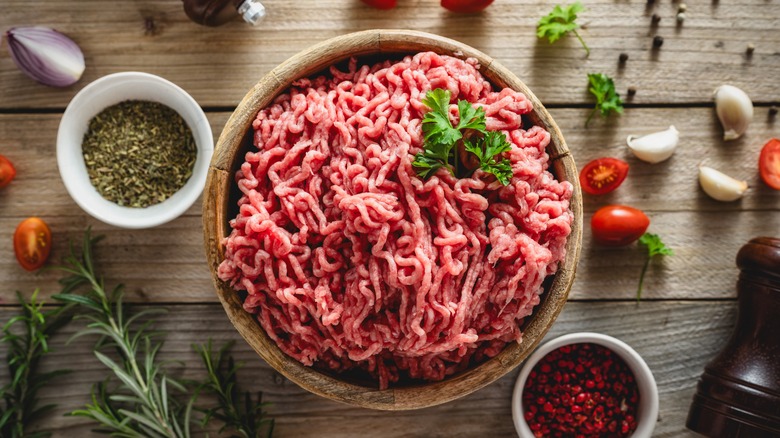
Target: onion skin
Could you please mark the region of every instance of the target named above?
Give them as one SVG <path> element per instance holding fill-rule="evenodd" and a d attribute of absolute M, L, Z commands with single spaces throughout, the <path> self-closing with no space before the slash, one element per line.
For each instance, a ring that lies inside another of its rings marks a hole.
<path fill-rule="evenodd" d="M 48 86 L 57 87 L 67 87 L 77 82 L 81 77 L 85 68 L 85 62 L 83 54 L 79 46 L 67 36 L 50 28 L 44 27 L 18 27 L 9 29 L 5 34 L 8 41 L 9 51 L 14 62 L 23 73 L 34 80 Z"/>

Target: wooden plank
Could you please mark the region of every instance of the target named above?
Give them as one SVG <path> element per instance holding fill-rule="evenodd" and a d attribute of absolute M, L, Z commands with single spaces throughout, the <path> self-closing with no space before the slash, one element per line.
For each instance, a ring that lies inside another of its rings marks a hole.
<path fill-rule="evenodd" d="M 518 369 L 493 384 L 465 398 L 433 408 L 403 412 L 384 412 L 355 408 L 330 401 L 306 392 L 282 377 L 254 354 L 230 325 L 221 308 L 216 305 L 170 306 L 170 313 L 155 326 L 168 333 L 160 359 L 176 360 L 179 365 L 173 364 L 176 374 L 188 378 L 202 377 L 202 367 L 189 345 L 212 337 L 218 344 L 228 340 L 238 341 L 233 350 L 236 359 L 247 363 L 238 375 L 247 389 L 264 391 L 264 399 L 274 404 L 268 409 L 278 421 L 274 437 L 363 437 L 368 429 L 376 437 L 405 436 L 461 437 L 514 436 L 510 407 L 512 390 Z M 694 436 L 684 429 L 684 422 L 697 380 L 705 365 L 725 343 L 734 321 L 735 302 L 648 302 L 639 304 L 606 302 L 602 303 L 569 303 L 546 338 L 577 331 L 594 331 L 618 337 L 634 347 L 645 360 L 655 375 L 660 393 L 660 415 L 654 437 Z M 75 371 L 42 391 L 42 403 L 55 403 L 59 406 L 45 421 L 45 428 L 54 432 L 54 437 L 92 437 L 89 423 L 81 418 L 67 417 L 63 414 L 86 404 L 90 386 L 106 377 L 106 371 L 90 353 L 94 339 L 79 338 L 66 347 L 64 343 L 80 324 L 72 323 L 51 341 L 53 352 L 43 360 L 44 371 L 65 366 Z M 5 320 L 13 314 L 15 308 L 1 308 L 0 319 Z"/>
<path fill-rule="evenodd" d="M 588 1 L 578 21 L 587 27 L 580 32 L 593 51 L 587 60 L 575 37 L 567 36 L 553 46 L 536 38 L 535 28 L 539 18 L 549 12 L 553 4 L 521 0 L 506 0 L 496 3 L 479 16 L 450 14 L 433 1 L 403 1 L 392 11 L 376 11 L 355 0 L 326 0 L 302 4 L 280 0 L 265 0 L 269 16 L 255 29 L 237 20 L 221 28 L 204 28 L 190 22 L 183 12 L 180 0 L 121 2 L 108 9 L 96 2 L 72 1 L 43 4 L 32 8 L 23 0 L 6 0 L 0 20 L 0 29 L 28 25 L 54 25 L 78 42 L 86 55 L 87 69 L 81 81 L 70 89 L 56 90 L 40 86 L 19 73 L 4 50 L 0 58 L 0 108 L 64 108 L 73 95 L 86 84 L 103 75 L 119 71 L 140 70 L 164 76 L 188 90 L 203 106 L 235 105 L 264 74 L 299 51 L 324 39 L 355 31 L 376 28 L 407 28 L 435 33 L 461 41 L 489 54 L 518 75 L 544 102 L 558 104 L 591 103 L 587 90 L 587 72 L 603 72 L 615 77 L 622 96 L 630 85 L 640 89 L 633 103 L 656 104 L 709 101 L 713 89 L 725 82 L 742 87 L 756 100 L 765 103 L 780 101 L 775 79 L 780 75 L 780 36 L 777 32 L 780 4 L 758 0 L 743 0 L 735 2 L 688 1 L 687 19 L 680 27 L 675 20 L 676 2 L 656 2 L 655 8 L 648 8 L 645 2 Z M 661 50 L 651 50 L 652 39 L 656 34 L 666 38 Z M 620 68 L 616 59 L 621 51 L 631 56 L 624 68 Z M 655 12 L 663 18 L 657 27 L 651 27 L 650 17 Z M 751 58 L 744 54 L 748 42 L 757 46 Z"/>
<path fill-rule="evenodd" d="M 759 179 L 757 163 L 761 147 L 770 137 L 780 137 L 780 121 L 769 117 L 767 108 L 758 108 L 747 132 L 741 139 L 729 142 L 722 141 L 722 130 L 712 108 L 628 108 L 623 115 L 592 121 L 589 129 L 582 126 L 590 110 L 553 108 L 550 112 L 561 130 L 580 169 L 591 159 L 606 156 L 621 158 L 631 165 L 629 176 L 624 185 L 611 194 L 600 196 L 584 195 L 584 211 L 594 211 L 600 206 L 611 203 L 627 203 L 645 210 L 672 211 L 763 211 L 780 209 L 780 192 L 771 189 Z M 22 218 L 30 215 L 83 217 L 84 213 L 70 198 L 61 181 L 55 157 L 56 135 L 60 114 L 0 114 L 0 152 L 11 160 L 17 168 L 17 176 L 12 185 L 0 192 L 0 216 Z M 673 123 L 680 132 L 680 145 L 673 157 L 662 163 L 651 165 L 634 158 L 624 142 L 628 135 L 641 135 L 668 128 Z M 708 165 L 748 182 L 750 188 L 742 201 L 730 203 L 717 202 L 707 197 L 698 185 L 698 168 L 700 164 Z M 220 133 L 230 113 L 209 111 L 208 116 L 216 138 Z M 201 207 L 198 201 L 185 215 L 199 215 Z"/>
<path fill-rule="evenodd" d="M 645 298 L 692 298 L 733 296 L 737 272 L 732 261 L 739 247 L 753 236 L 780 234 L 780 192 L 771 190 L 759 181 L 755 165 L 760 148 L 767 137 L 780 135 L 778 124 L 767 119 L 765 110 L 760 110 L 744 139 L 731 144 L 720 141 L 718 123 L 710 108 L 630 109 L 622 117 L 595 121 L 587 131 L 582 126 L 588 110 L 570 109 L 553 109 L 553 116 L 560 125 L 580 167 L 589 160 L 601 156 L 617 156 L 631 163 L 629 178 L 616 192 L 599 197 L 586 195 L 584 201 L 586 214 L 582 256 L 571 299 L 631 299 L 643 260 L 641 252 L 634 246 L 623 248 L 601 248 L 592 244 L 588 225 L 591 213 L 601 206 L 612 203 L 624 203 L 646 210 L 652 221 L 650 231 L 660 234 L 678 254 L 650 265 L 645 292 Z M 63 188 L 54 159 L 54 134 L 59 116 L 55 114 L 6 115 L 0 115 L 0 151 L 17 165 L 17 179 L 0 193 L 0 239 L 9 243 L 16 225 L 23 217 L 39 215 L 51 225 L 55 238 L 51 261 L 55 263 L 61 260 L 71 239 L 78 241 L 87 225 L 108 238 L 98 248 L 99 265 L 109 284 L 124 283 L 128 288 L 128 300 L 159 302 L 172 301 L 211 302 L 216 299 L 203 252 L 199 202 L 182 217 L 152 230 L 127 231 L 102 224 L 82 213 Z M 625 136 L 663 129 L 674 122 L 681 131 L 681 144 L 676 154 L 667 162 L 654 165 L 643 163 L 632 157 L 624 144 Z M 696 167 L 701 161 L 749 181 L 751 188 L 741 202 L 721 203 L 711 200 L 697 186 Z M 17 265 L 11 248 L 8 244 L 0 254 L 0 276 L 7 286 L 0 298 L 11 299 L 13 290 L 29 292 L 39 286 L 47 294 L 57 292 L 56 272 L 27 273 Z M 208 114 L 217 136 L 229 113 L 219 112 Z"/>

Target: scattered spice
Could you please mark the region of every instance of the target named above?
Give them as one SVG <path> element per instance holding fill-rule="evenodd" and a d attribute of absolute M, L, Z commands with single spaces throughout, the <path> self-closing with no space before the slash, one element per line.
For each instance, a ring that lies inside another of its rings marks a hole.
<path fill-rule="evenodd" d="M 684 3 L 680 3 L 678 6 L 678 12 L 683 13 L 687 11 L 687 5 Z"/>
<path fill-rule="evenodd" d="M 103 197 L 122 206 L 142 208 L 162 202 L 183 187 L 192 174 L 197 152 L 192 132 L 182 117 L 174 110 L 160 103 L 147 101 L 125 101 L 105 109 L 91 120 L 82 144 L 83 156 L 92 184 Z"/>
<path fill-rule="evenodd" d="M 651 20 L 652 24 L 656 25 L 661 21 L 661 17 L 657 14 L 654 13 L 651 18 Z"/>
<path fill-rule="evenodd" d="M 682 12 L 678 12 L 676 16 L 676 19 L 678 23 L 683 23 L 685 19 L 685 13 Z"/>
<path fill-rule="evenodd" d="M 619 61 L 622 65 L 623 64 L 629 59 L 629 55 L 627 53 L 623 52 L 624 53 L 620 53 L 619 57 Z"/>
<path fill-rule="evenodd" d="M 663 37 L 659 36 L 654 36 L 652 44 L 653 48 L 657 49 L 661 47 L 663 45 L 664 41 Z"/>
<path fill-rule="evenodd" d="M 774 105 L 769 108 L 768 113 L 769 116 L 772 117 L 776 116 L 778 114 L 778 110 L 777 106 L 774 106 Z"/>
<path fill-rule="evenodd" d="M 747 55 L 751 55 L 753 54 L 755 49 L 755 45 L 752 43 L 748 43 L 746 47 L 746 51 Z"/>
<path fill-rule="evenodd" d="M 627 95 L 628 97 L 632 97 L 636 95 L 637 91 L 637 88 L 633 86 L 629 86 L 627 90 Z"/>
<path fill-rule="evenodd" d="M 529 374 L 523 392 L 522 400 L 525 420 L 535 437 L 561 437 L 565 436 L 590 437 L 628 437 L 635 431 L 637 426 L 636 417 L 640 394 L 633 374 L 621 357 L 605 347 L 589 342 L 563 346 L 553 351 L 540 360 Z"/>

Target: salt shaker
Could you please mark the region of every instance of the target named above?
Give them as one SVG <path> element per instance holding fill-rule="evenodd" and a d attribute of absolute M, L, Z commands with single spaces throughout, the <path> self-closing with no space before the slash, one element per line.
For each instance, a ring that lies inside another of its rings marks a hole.
<path fill-rule="evenodd" d="M 737 283 L 738 301 L 738 316 L 735 328 L 728 342 L 719 354 L 707 365 L 698 385 L 686 424 L 689 429 L 712 438 L 739 437 L 759 438 L 780 436 L 780 238 L 759 237 L 751 240 L 738 251 L 736 262 L 741 272 Z"/>
<path fill-rule="evenodd" d="M 183 0 L 184 10 L 188 17 L 196 23 L 208 26 L 219 26 L 233 19 L 237 13 L 241 15 L 247 23 L 255 25 L 265 17 L 265 7 L 257 0 Z"/>

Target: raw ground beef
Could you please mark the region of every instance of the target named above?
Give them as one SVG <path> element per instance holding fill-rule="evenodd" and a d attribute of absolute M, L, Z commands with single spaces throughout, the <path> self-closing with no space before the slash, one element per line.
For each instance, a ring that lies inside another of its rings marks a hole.
<path fill-rule="evenodd" d="M 298 81 L 258 114 L 254 122 L 256 151 L 248 152 L 235 180 L 242 193 L 239 215 L 230 223 L 233 231 L 225 241 L 225 259 L 219 267 L 219 278 L 248 293 L 244 306 L 285 353 L 303 363 L 339 372 L 359 367 L 377 378 L 382 389 L 402 377 L 437 381 L 500 352 L 507 343 L 521 341 L 520 325 L 538 303 L 544 278 L 556 272 L 573 219 L 569 206 L 572 184 L 557 181 L 547 170 L 549 133 L 537 126 L 523 126 L 522 115 L 531 111 L 531 102 L 522 94 L 509 89 L 494 92 L 473 59 L 463 60 L 428 52 L 371 66 L 352 60 L 343 72 L 332 66 L 328 75 Z M 511 161 L 514 174 L 508 187 L 496 182 L 493 176 L 478 170 L 470 177 L 457 179 L 443 169 L 426 181 L 418 177 L 410 164 L 423 145 L 421 118 L 428 110 L 421 102 L 428 90 L 444 87 L 452 93 L 451 116 L 457 118 L 457 98 L 485 108 L 488 130 L 503 130 L 513 147 L 505 156 Z"/>

